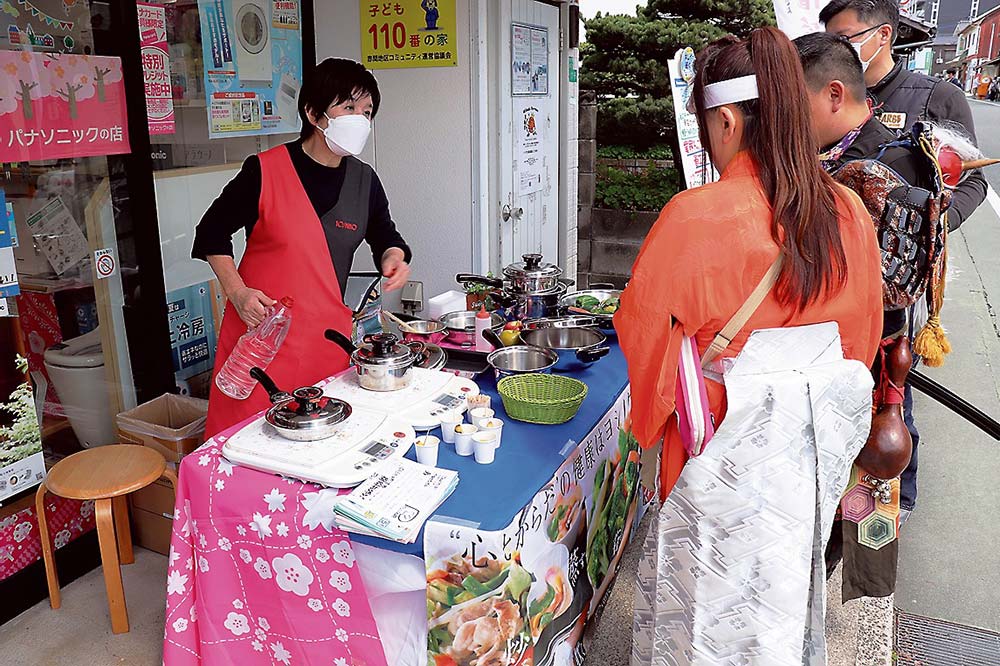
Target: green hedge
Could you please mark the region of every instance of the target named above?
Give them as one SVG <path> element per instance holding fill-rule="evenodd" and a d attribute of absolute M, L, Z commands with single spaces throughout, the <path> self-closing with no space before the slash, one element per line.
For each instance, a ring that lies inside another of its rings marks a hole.
<path fill-rule="evenodd" d="M 638 150 L 634 147 L 623 145 L 615 145 L 599 146 L 597 149 L 597 157 L 604 159 L 629 159 L 652 160 L 672 160 L 673 156 L 672 151 L 669 145 L 664 144 L 653 146 L 645 150 Z"/>
<path fill-rule="evenodd" d="M 636 173 L 613 167 L 599 167 L 596 178 L 595 197 L 595 207 L 620 210 L 641 211 L 659 211 L 679 189 L 679 180 L 676 170 L 672 168 L 648 168 L 640 173 Z"/>

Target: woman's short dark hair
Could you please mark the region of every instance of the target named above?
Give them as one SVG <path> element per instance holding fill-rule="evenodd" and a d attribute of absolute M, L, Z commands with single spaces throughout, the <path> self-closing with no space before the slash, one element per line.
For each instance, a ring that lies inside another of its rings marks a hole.
<path fill-rule="evenodd" d="M 352 60 L 336 58 L 327 58 L 305 73 L 298 99 L 298 112 L 302 122 L 300 133 L 301 138 L 305 139 L 311 136 L 314 127 L 306 109 L 310 109 L 317 114 L 321 114 L 332 104 L 339 104 L 351 99 L 355 99 L 366 94 L 372 97 L 372 118 L 377 114 L 380 104 L 380 94 L 377 82 L 373 74 L 360 63 Z"/>

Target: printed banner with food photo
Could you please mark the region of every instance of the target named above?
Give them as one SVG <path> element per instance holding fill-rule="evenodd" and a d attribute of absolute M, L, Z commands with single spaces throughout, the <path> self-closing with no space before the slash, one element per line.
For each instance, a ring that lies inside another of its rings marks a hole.
<path fill-rule="evenodd" d="M 613 577 L 640 513 L 638 444 L 622 427 L 631 401 L 628 387 L 566 460 L 550 481 L 503 531 L 486 531 L 432 519 L 425 528 L 425 557 L 427 562 L 428 664 L 435 666 L 551 666 L 582 665 L 585 654 L 584 629 L 588 618 L 594 614 Z"/>

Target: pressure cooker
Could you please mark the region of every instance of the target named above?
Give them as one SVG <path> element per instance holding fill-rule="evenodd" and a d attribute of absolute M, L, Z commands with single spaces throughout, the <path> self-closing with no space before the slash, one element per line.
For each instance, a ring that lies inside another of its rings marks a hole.
<path fill-rule="evenodd" d="M 329 329 L 324 333 L 327 339 L 337 344 L 349 354 L 358 374 L 359 384 L 362 388 L 373 391 L 386 392 L 406 388 L 410 384 L 412 377 L 409 371 L 414 365 L 418 366 L 427 360 L 427 346 L 421 342 L 400 342 L 395 335 L 388 333 L 380 333 L 366 336 L 364 344 L 356 347 L 348 337 L 333 329 Z"/>

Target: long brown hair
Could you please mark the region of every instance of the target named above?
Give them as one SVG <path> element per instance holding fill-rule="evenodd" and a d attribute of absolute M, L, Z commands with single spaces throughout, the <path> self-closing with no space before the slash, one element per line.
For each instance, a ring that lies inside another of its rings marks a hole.
<path fill-rule="evenodd" d="M 787 37 L 777 29 L 767 27 L 753 30 L 747 40 L 725 37 L 710 44 L 698 55 L 693 93 L 703 146 L 711 153 L 705 126 L 709 110 L 704 108 L 704 87 L 711 83 L 756 74 L 759 98 L 734 104 L 743 112 L 745 123 L 742 148 L 748 151 L 758 168 L 760 180 L 772 209 L 771 236 L 786 255 L 775 293 L 779 302 L 800 311 L 818 298 L 845 283 L 847 274 L 846 258 L 840 235 L 836 184 L 821 168 L 817 157 L 818 143 L 812 125 L 808 103 L 809 97 L 798 53 Z"/>

